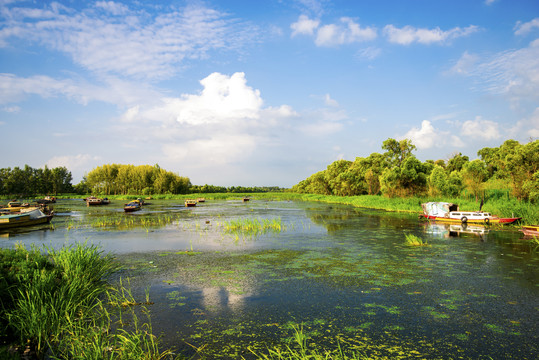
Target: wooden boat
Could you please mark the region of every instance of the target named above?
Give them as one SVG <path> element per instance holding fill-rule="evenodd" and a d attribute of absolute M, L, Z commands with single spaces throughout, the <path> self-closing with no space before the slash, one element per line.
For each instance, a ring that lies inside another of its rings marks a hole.
<path fill-rule="evenodd" d="M 133 212 L 138 211 L 142 209 L 142 202 L 138 200 L 134 200 L 124 205 L 124 211 L 127 212 Z"/>
<path fill-rule="evenodd" d="M 87 202 L 87 206 L 101 205 L 105 205 L 110 204 L 110 200 L 107 198 L 99 198 L 92 196 L 89 197 L 84 200 Z"/>
<path fill-rule="evenodd" d="M 188 207 L 195 207 L 197 205 L 197 201 L 196 200 L 188 199 L 189 200 L 185 200 L 185 206 Z"/>
<path fill-rule="evenodd" d="M 36 208 L 27 209 L 29 210 L 4 215 L 0 215 L 0 229 L 3 229 L 19 227 L 31 226 L 50 222 L 53 216 L 53 213 L 47 214 L 43 213 L 40 209 Z"/>
<path fill-rule="evenodd" d="M 538 237 L 539 235 L 539 225 L 525 225 L 527 226 L 522 226 L 522 229 L 519 231 L 522 231 L 525 236 L 536 237 Z"/>
<path fill-rule="evenodd" d="M 47 196 L 42 199 L 39 199 L 35 201 L 39 204 L 43 204 L 56 203 L 56 198 L 51 196 Z"/>
<path fill-rule="evenodd" d="M 242 201 L 245 202 L 247 202 L 251 199 L 248 197 L 243 197 Z"/>
<path fill-rule="evenodd" d="M 458 205 L 456 204 L 444 202 L 429 202 L 422 204 L 423 212 L 422 216 L 429 220 L 433 220 L 441 222 L 464 223 L 498 224 L 509 224 L 521 219 L 520 217 L 506 218 L 500 218 L 489 213 L 481 211 L 482 204 L 479 211 L 460 211 Z"/>

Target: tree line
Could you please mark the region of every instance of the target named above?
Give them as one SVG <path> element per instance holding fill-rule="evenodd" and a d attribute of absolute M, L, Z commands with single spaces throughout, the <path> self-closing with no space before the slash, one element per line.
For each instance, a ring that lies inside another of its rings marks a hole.
<path fill-rule="evenodd" d="M 18 167 L 10 168 L 0 168 L 0 195 L 30 195 L 47 194 L 56 195 L 60 193 L 67 193 L 73 191 L 72 183 L 72 174 L 64 167 L 58 167 L 50 169 L 46 166 L 42 169 L 41 168 L 35 169 L 27 165 L 22 169 Z"/>
<path fill-rule="evenodd" d="M 424 162 L 417 159 L 413 153 L 416 149 L 411 140 L 405 139 L 399 141 L 389 138 L 382 144 L 383 153 L 373 153 L 367 157 L 357 157 L 354 161 L 338 160 L 329 165 L 323 170 L 298 183 L 291 188 L 292 192 L 344 196 L 371 194 L 379 194 L 391 197 L 422 196 L 439 196 L 458 197 L 465 191 L 473 194 L 477 199 L 484 197 L 485 189 L 506 190 L 518 199 L 533 202 L 539 201 L 539 140 L 531 141 L 525 145 L 513 140 L 507 140 L 501 146 L 493 148 L 484 148 L 478 151 L 479 159 L 471 160 L 461 153 L 454 154 L 447 160 L 428 160 Z"/>
<path fill-rule="evenodd" d="M 190 179 L 165 170 L 156 165 L 139 165 L 106 164 L 97 167 L 88 173 L 76 187 L 78 193 L 94 193 L 108 195 L 118 195 L 135 194 L 139 195 L 162 194 L 184 194 L 188 193 L 191 186 Z"/>

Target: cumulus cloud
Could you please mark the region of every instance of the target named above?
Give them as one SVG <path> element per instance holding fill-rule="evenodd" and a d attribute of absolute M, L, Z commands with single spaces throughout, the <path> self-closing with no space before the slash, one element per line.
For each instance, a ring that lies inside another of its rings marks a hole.
<path fill-rule="evenodd" d="M 534 18 L 534 19 L 530 21 L 525 23 L 517 22 L 516 27 L 515 25 L 514 31 L 515 35 L 525 35 L 529 33 L 534 29 L 539 27 L 539 18 Z"/>
<path fill-rule="evenodd" d="M 131 108 L 123 115 L 124 120 L 133 121 L 137 116 L 152 120 L 174 120 L 181 124 L 195 125 L 223 123 L 228 121 L 255 120 L 259 118 L 263 102 L 259 91 L 248 86 L 244 73 L 238 72 L 230 76 L 214 72 L 199 82 L 204 87 L 199 94 L 184 94 L 178 98 L 162 98 L 161 105 L 141 110 L 139 106 Z"/>
<path fill-rule="evenodd" d="M 169 8 L 169 12 L 163 12 L 158 15 L 149 14 L 142 10 L 133 11 L 125 5 L 109 1 L 100 1 L 78 12 L 53 2 L 42 9 L 4 6 L 0 15 L 6 24 L 0 32 L 0 46 L 21 42 L 38 43 L 67 54 L 78 64 L 94 73 L 107 76 L 111 75 L 141 79 L 162 79 L 176 74 L 185 60 L 205 58 L 211 51 L 237 49 L 242 48 L 253 39 L 258 30 L 255 26 L 232 19 L 225 13 L 201 6 L 188 6 L 184 8 Z"/>
<path fill-rule="evenodd" d="M 287 122 L 299 115 L 289 106 L 265 107 L 259 90 L 248 85 L 245 74 L 240 71 L 231 75 L 213 73 L 200 81 L 202 88 L 200 92 L 192 94 L 184 94 L 177 98 L 163 97 L 159 103 L 146 106 L 142 104 L 130 108 L 120 117 L 125 125 L 135 128 L 142 128 L 155 139 L 160 139 L 164 156 L 170 161 L 185 161 L 195 166 L 199 164 L 228 164 L 250 156 L 257 148 L 266 146 L 271 142 L 270 137 L 287 127 Z"/>
<path fill-rule="evenodd" d="M 293 31 L 291 36 L 293 37 L 299 34 L 308 35 L 313 35 L 315 29 L 319 26 L 320 22 L 319 20 L 315 20 L 309 19 L 309 17 L 305 15 L 300 15 L 298 21 L 294 23 L 290 26 Z"/>
<path fill-rule="evenodd" d="M 408 131 L 405 135 L 400 138 L 405 139 L 410 139 L 415 146 L 420 150 L 424 149 L 428 149 L 434 147 L 439 147 L 444 145 L 448 136 L 448 133 L 435 129 L 430 120 L 423 120 L 419 129 L 415 127 Z"/>
<path fill-rule="evenodd" d="M 462 135 L 473 138 L 480 139 L 489 140 L 493 140 L 500 139 L 501 135 L 499 129 L 499 124 L 495 122 L 489 120 L 485 120 L 478 116 L 473 120 L 469 120 L 464 122 L 461 127 L 461 131 Z"/>
<path fill-rule="evenodd" d="M 389 42 L 402 45 L 409 45 L 415 42 L 423 44 L 444 43 L 448 42 L 457 38 L 467 36 L 479 30 L 474 24 L 464 28 L 457 27 L 443 32 L 439 27 L 432 29 L 416 28 L 412 26 L 405 26 L 401 28 L 398 28 L 391 24 L 384 27 L 383 31 Z"/>

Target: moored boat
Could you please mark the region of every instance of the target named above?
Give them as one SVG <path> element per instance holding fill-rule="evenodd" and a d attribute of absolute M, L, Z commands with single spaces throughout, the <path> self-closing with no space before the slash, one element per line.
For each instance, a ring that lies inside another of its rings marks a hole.
<path fill-rule="evenodd" d="M 251 199 L 248 197 L 243 197 L 242 200 L 243 202 L 247 202 Z"/>
<path fill-rule="evenodd" d="M 37 208 L 31 208 L 17 213 L 12 213 L 4 215 L 0 215 L 0 229 L 5 229 L 9 228 L 22 227 L 36 225 L 50 222 L 53 216 L 52 211 L 50 214 L 46 214 Z"/>
<path fill-rule="evenodd" d="M 186 200 L 185 201 L 185 206 L 188 207 L 195 207 L 197 205 L 197 201 L 196 200 L 188 199 Z"/>
<path fill-rule="evenodd" d="M 85 199 L 87 206 L 102 205 L 106 205 L 110 203 L 110 200 L 107 198 L 99 198 L 92 196 L 89 197 Z"/>
<path fill-rule="evenodd" d="M 524 227 L 523 225 L 521 230 L 525 236 L 535 236 L 535 237 L 539 236 L 539 225 L 525 225 Z"/>
<path fill-rule="evenodd" d="M 142 205 L 141 201 L 137 200 L 134 200 L 124 205 L 124 211 L 127 212 L 133 212 L 138 211 L 142 209 Z"/>
<path fill-rule="evenodd" d="M 423 212 L 422 216 L 429 220 L 433 220 L 442 222 L 463 223 L 499 224 L 510 224 L 522 218 L 520 217 L 502 218 L 494 216 L 490 213 L 481 211 L 460 211 L 458 205 L 456 204 L 445 202 L 429 202 L 422 204 Z"/>

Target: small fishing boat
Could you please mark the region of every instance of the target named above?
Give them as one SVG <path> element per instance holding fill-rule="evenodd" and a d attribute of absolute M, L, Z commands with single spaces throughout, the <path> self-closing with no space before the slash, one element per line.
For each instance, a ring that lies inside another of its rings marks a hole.
<path fill-rule="evenodd" d="M 423 212 L 421 216 L 429 220 L 433 220 L 441 222 L 464 223 L 498 224 L 510 224 L 522 218 L 520 217 L 502 218 L 494 216 L 490 213 L 481 211 L 482 203 L 479 211 L 460 211 L 458 205 L 456 204 L 445 202 L 429 202 L 422 204 Z"/>
<path fill-rule="evenodd" d="M 525 236 L 527 236 L 534 237 L 532 236 L 538 237 L 539 235 L 539 225 L 525 225 L 527 226 L 522 226 L 522 229 L 519 231 L 522 231 Z"/>
<path fill-rule="evenodd" d="M 21 211 L 17 213 L 12 213 L 4 215 L 0 215 L 0 229 L 3 229 L 19 227 L 31 226 L 50 222 L 53 216 L 52 211 L 50 214 L 46 214 L 37 208 L 29 208 L 29 209 Z"/>
<path fill-rule="evenodd" d="M 205 198 L 197 198 L 196 202 L 197 201 L 199 203 L 205 202 Z"/>
<path fill-rule="evenodd" d="M 251 199 L 248 197 L 243 197 L 242 201 L 245 202 L 247 202 Z"/>
<path fill-rule="evenodd" d="M 142 209 L 142 202 L 138 200 L 134 200 L 124 205 L 124 211 L 127 212 L 133 212 L 138 211 Z"/>
<path fill-rule="evenodd" d="M 106 205 L 110 204 L 110 200 L 107 198 L 99 198 L 92 196 L 89 197 L 85 199 L 87 206 L 102 205 Z"/>
<path fill-rule="evenodd" d="M 197 204 L 197 200 L 188 199 L 186 200 L 185 201 L 185 206 L 188 207 L 195 207 Z"/>

